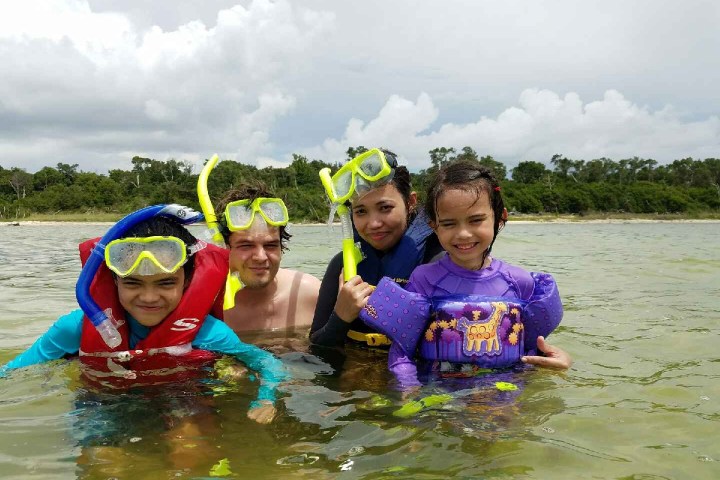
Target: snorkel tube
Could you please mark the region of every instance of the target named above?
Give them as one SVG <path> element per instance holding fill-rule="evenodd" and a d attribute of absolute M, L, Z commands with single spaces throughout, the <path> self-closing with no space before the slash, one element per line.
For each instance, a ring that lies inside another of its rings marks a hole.
<path fill-rule="evenodd" d="M 102 338 L 110 348 L 114 348 L 121 344 L 121 337 L 117 329 L 116 320 L 113 316 L 111 309 L 101 310 L 90 294 L 90 287 L 100 266 L 105 260 L 105 248 L 108 243 L 119 238 L 137 224 L 157 216 L 163 216 L 171 218 L 182 224 L 196 223 L 203 220 L 203 215 L 187 207 L 175 204 L 161 204 L 147 207 L 127 215 L 110 228 L 94 247 L 83 268 L 76 284 L 76 297 L 79 305 L 95 327 Z"/>
<path fill-rule="evenodd" d="M 212 202 L 209 195 L 207 184 L 210 173 L 218 163 L 219 159 L 218 155 L 214 154 L 207 162 L 199 175 L 197 186 L 198 199 L 208 227 L 208 235 L 212 242 L 218 246 L 225 247 L 225 242 L 219 226 Z M 231 272 L 229 269 L 224 292 L 223 309 L 228 310 L 234 308 L 235 304 L 235 296 L 244 286 L 243 282 L 240 280 L 238 272 Z"/>
<path fill-rule="evenodd" d="M 208 227 L 210 237 L 213 243 L 219 246 L 225 246 L 224 240 L 218 226 L 217 218 L 208 191 L 207 184 L 209 175 L 219 161 L 219 155 L 215 154 L 207 161 L 198 178 L 197 189 L 198 199 Z"/>
<path fill-rule="evenodd" d="M 341 220 L 342 236 L 343 267 L 344 275 L 344 280 L 347 281 L 357 274 L 357 265 L 363 258 L 362 253 L 358 245 L 354 242 L 352 221 L 350 211 L 345 203 L 336 203 L 331 199 L 335 198 L 333 184 L 329 168 L 322 168 L 319 173 L 321 181 L 332 204 L 330 221 L 336 211 Z"/>

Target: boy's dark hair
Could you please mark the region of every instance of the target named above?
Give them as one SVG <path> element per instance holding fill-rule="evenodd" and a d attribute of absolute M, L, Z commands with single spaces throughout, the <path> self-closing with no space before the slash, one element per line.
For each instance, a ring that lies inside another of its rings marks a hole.
<path fill-rule="evenodd" d="M 441 168 L 433 177 L 428 188 L 424 207 L 430 222 L 437 222 L 437 201 L 446 190 L 461 190 L 476 194 L 479 200 L 481 193 L 487 193 L 494 216 L 494 233 L 493 240 L 484 255 L 483 261 L 490 252 L 495 239 L 505 223 L 503 219 L 504 203 L 500 190 L 499 182 L 490 170 L 476 162 L 464 160 L 460 160 L 449 164 Z"/>
<path fill-rule="evenodd" d="M 229 239 L 232 232 L 228 229 L 225 217 L 225 210 L 228 204 L 240 200 L 250 200 L 251 202 L 258 198 L 264 197 L 267 198 L 276 198 L 276 195 L 272 193 L 264 183 L 260 181 L 251 181 L 240 184 L 237 188 L 227 191 L 222 199 L 216 204 L 215 211 L 220 230 L 225 242 L 229 247 Z M 286 226 L 279 226 L 281 249 L 283 252 L 287 250 L 287 241 L 293 236 L 286 231 Z"/>
<path fill-rule="evenodd" d="M 183 225 L 169 217 L 157 216 L 136 224 L 120 238 L 136 237 L 140 238 L 154 236 L 172 236 L 180 239 L 189 247 L 193 246 L 197 241 L 196 237 L 191 234 Z M 183 266 L 186 282 L 191 279 L 194 269 L 194 256 L 189 256 L 187 261 Z"/>

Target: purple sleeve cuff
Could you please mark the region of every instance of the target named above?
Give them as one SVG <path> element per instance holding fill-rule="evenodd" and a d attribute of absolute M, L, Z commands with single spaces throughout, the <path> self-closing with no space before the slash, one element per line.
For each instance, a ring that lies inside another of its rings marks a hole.
<path fill-rule="evenodd" d="M 422 386 L 417 377 L 417 368 L 415 362 L 406 356 L 402 354 L 402 350 L 395 344 L 393 344 L 390 349 L 388 359 L 388 368 L 395 376 L 401 389 L 418 386 Z"/>

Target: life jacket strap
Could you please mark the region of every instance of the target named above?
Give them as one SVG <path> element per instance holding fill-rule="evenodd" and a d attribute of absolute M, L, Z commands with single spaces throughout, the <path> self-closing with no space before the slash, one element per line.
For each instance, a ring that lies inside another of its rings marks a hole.
<path fill-rule="evenodd" d="M 379 333 L 363 333 L 351 330 L 348 330 L 347 336 L 353 340 L 360 342 L 365 343 L 369 346 L 378 347 L 384 346 L 388 346 L 392 343 L 387 336 Z"/>

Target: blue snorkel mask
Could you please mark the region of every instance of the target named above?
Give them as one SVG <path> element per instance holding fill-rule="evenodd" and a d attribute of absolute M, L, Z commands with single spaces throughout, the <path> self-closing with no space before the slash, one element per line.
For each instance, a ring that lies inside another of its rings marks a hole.
<path fill-rule="evenodd" d="M 111 309 L 101 310 L 90 294 L 90 287 L 100 266 L 105 260 L 105 248 L 110 242 L 119 238 L 136 225 L 157 216 L 162 216 L 170 218 L 181 224 L 186 225 L 200 222 L 205 219 L 202 214 L 187 207 L 175 204 L 161 204 L 143 208 L 124 217 L 109 229 L 92 250 L 79 276 L 76 286 L 76 297 L 79 305 L 95 327 L 102 338 L 110 348 L 114 348 L 121 344 L 121 337 L 117 329 L 116 320 L 113 316 Z"/>

